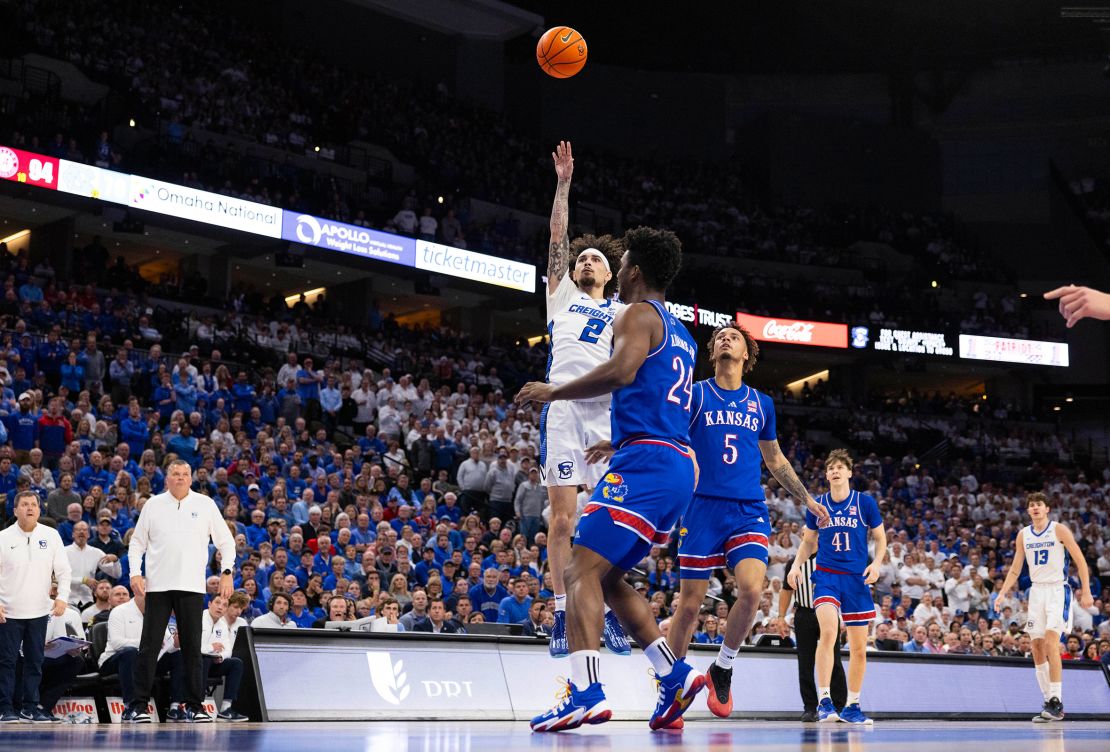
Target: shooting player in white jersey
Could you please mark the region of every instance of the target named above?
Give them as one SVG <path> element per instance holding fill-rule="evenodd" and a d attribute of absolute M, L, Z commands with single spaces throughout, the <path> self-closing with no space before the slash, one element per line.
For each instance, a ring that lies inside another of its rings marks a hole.
<path fill-rule="evenodd" d="M 612 351 L 613 321 L 624 306 L 608 298 L 616 289 L 615 267 L 624 251 L 619 240 L 608 236 L 582 236 L 571 243 L 568 236 L 569 192 L 573 170 L 572 144 L 561 141 L 552 155 L 557 177 L 557 186 L 550 221 L 547 311 L 550 351 L 546 381 L 556 385 L 573 381 L 609 359 Z M 553 657 L 569 656 L 566 628 L 564 571 L 569 561 L 580 484 L 592 489 L 606 472 L 607 463 L 586 464 L 585 449 L 610 439 L 610 394 L 587 400 L 545 403 L 540 420 L 540 471 L 549 490 L 550 516 L 548 535 L 548 557 L 555 597 L 555 619 L 550 640 L 550 652 Z M 617 618 L 606 608 L 604 636 L 606 647 L 614 653 L 629 654 L 630 646 Z"/>
<path fill-rule="evenodd" d="M 1034 722 L 1060 721 L 1064 716 L 1062 697 L 1062 668 L 1060 652 L 1060 635 L 1071 630 L 1072 616 L 1072 593 L 1067 581 L 1069 558 L 1074 560 L 1079 574 L 1082 590 L 1077 595 L 1080 606 L 1088 609 L 1094 604 L 1090 589 L 1088 565 L 1069 528 L 1048 518 L 1049 510 L 1046 494 L 1035 492 L 1027 496 L 1027 509 L 1032 523 L 1019 531 L 1015 544 L 1015 555 L 1010 569 L 996 598 L 995 608 L 999 610 L 1027 564 L 1031 585 L 1029 592 L 1026 631 L 1032 639 L 1032 650 L 1038 684 L 1044 697 L 1044 705 L 1041 713 L 1033 718 Z"/>

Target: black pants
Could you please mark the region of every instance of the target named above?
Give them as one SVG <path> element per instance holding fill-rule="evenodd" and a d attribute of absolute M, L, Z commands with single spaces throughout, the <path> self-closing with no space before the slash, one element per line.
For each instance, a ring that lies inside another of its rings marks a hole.
<path fill-rule="evenodd" d="M 184 684 L 182 702 L 191 705 L 200 705 L 204 700 L 203 689 L 201 651 L 202 616 L 204 608 L 203 594 L 189 591 L 160 591 L 147 593 L 143 626 L 138 657 L 134 671 L 134 702 L 144 706 L 149 702 L 157 667 L 157 661 L 171 613 L 175 614 L 178 630 Z"/>
<path fill-rule="evenodd" d="M 800 693 L 805 711 L 815 711 L 819 702 L 815 680 L 815 655 L 820 635 L 820 627 L 814 609 L 798 606 L 795 611 L 794 627 L 796 636 L 798 656 L 798 672 Z M 838 633 L 834 649 L 834 658 L 830 689 L 833 703 L 839 709 L 845 706 L 847 698 L 846 676 L 840 660 L 841 641 Z"/>
<path fill-rule="evenodd" d="M 241 659 L 234 657 L 229 657 L 217 663 L 213 657 L 204 656 L 203 660 L 206 679 L 210 677 L 224 677 L 223 692 L 223 700 L 232 703 L 236 700 L 243 673 L 244 667 Z"/>
<path fill-rule="evenodd" d="M 18 713 L 21 709 L 32 711 L 39 705 L 39 687 L 41 683 L 45 646 L 45 639 L 49 615 L 28 619 L 7 618 L 0 626 L 0 714 Z M 13 706 L 18 663 L 21 649 L 23 654 L 22 689 L 22 707 Z"/>
<path fill-rule="evenodd" d="M 487 519 L 487 502 L 488 496 L 485 492 L 470 490 L 464 490 L 460 492 L 459 501 L 463 517 L 475 512 L 484 519 Z"/>
<path fill-rule="evenodd" d="M 489 517 L 497 517 L 501 520 L 503 524 L 512 520 L 515 518 L 515 509 L 513 500 L 499 500 L 490 498 L 489 503 Z"/>
<path fill-rule="evenodd" d="M 122 699 L 127 706 L 135 701 L 135 668 L 138 662 L 139 650 L 132 647 L 122 649 L 106 660 L 99 670 L 102 675 L 106 676 L 116 673 L 119 677 Z M 156 674 L 160 675 L 169 672 L 170 678 L 170 702 L 180 702 L 182 697 L 182 664 L 180 651 L 164 654 L 156 665 Z"/>

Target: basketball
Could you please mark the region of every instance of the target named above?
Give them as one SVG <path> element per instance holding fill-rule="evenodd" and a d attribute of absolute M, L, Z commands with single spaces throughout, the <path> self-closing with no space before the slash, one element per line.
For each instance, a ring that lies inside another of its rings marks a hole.
<path fill-rule="evenodd" d="M 587 45 L 582 35 L 572 28 L 564 26 L 556 26 L 546 31 L 540 39 L 537 45 L 536 55 L 538 63 L 545 73 L 556 78 L 569 78 L 581 71 L 587 60 Z"/>

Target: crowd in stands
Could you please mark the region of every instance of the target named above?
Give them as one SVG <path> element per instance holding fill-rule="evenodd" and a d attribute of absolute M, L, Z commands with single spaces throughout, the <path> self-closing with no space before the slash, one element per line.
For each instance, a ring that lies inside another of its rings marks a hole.
<path fill-rule="evenodd" d="M 256 20 L 207 1 L 184 8 L 162 2 L 142 4 L 113 0 L 105 7 L 75 9 L 56 0 L 23 0 L 15 16 L 24 33 L 21 39 L 38 51 L 66 60 L 127 96 L 142 120 L 163 122 L 168 138 L 155 149 L 134 149 L 126 155 L 110 142 L 112 123 L 67 107 L 65 133 L 46 130 L 35 120 L 12 136 L 14 145 L 67 158 L 131 170 L 204 189 L 543 265 L 547 238 L 523 231 L 511 216 L 483 223 L 471 216 L 469 198 L 480 198 L 507 207 L 546 215 L 551 198 L 549 145 L 511 125 L 504 115 L 452 96 L 446 88 L 377 73 L 345 70 L 310 48 L 286 49 L 264 43 Z M 699 300 L 734 300 L 742 290 L 742 308 L 749 312 L 938 330 L 957 326 L 964 332 L 1021 337 L 1057 337 L 1060 333 L 1033 325 L 1014 294 L 977 297 L 973 305 L 943 308 L 936 294 L 906 297 L 882 292 L 898 286 L 869 283 L 889 272 L 848 249 L 859 240 L 886 243 L 913 261 L 904 284 L 925 283 L 931 279 L 1007 282 L 998 264 L 973 249 L 952 217 L 874 208 L 765 206 L 748 190 L 736 165 L 630 158 L 621 154 L 580 152 L 573 198 L 621 210 L 625 227 L 645 223 L 673 228 L 691 251 L 709 255 L 866 270 L 868 283 L 834 285 L 728 271 L 708 286 L 704 274 L 692 270 L 679 279 L 675 289 Z M 380 144 L 418 169 L 415 185 L 377 205 L 342 181 L 293 166 L 289 159 L 259 160 L 213 143 L 189 140 L 193 130 L 255 141 L 291 153 L 331 156 L 337 147 L 356 139 Z M 152 27 L 172 29 L 173 43 L 147 32 Z M 213 53 L 212 28 L 220 28 L 221 54 Z"/>

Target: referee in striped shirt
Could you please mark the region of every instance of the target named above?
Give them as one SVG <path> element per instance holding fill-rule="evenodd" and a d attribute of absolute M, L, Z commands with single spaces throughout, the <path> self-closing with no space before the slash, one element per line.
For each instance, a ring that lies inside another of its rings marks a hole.
<path fill-rule="evenodd" d="M 813 575 L 816 553 L 801 566 L 802 586 L 795 592 L 785 581 L 781 591 L 778 610 L 780 619 L 785 618 L 792 596 L 795 604 L 794 627 L 798 658 L 798 673 L 800 693 L 803 701 L 804 711 L 801 721 L 816 722 L 818 698 L 815 680 L 815 654 L 820 634 L 820 628 L 813 606 Z M 839 655 L 841 642 L 839 634 L 834 649 L 833 673 L 830 686 L 832 699 L 838 709 L 843 708 L 847 698 L 846 676 Z"/>

